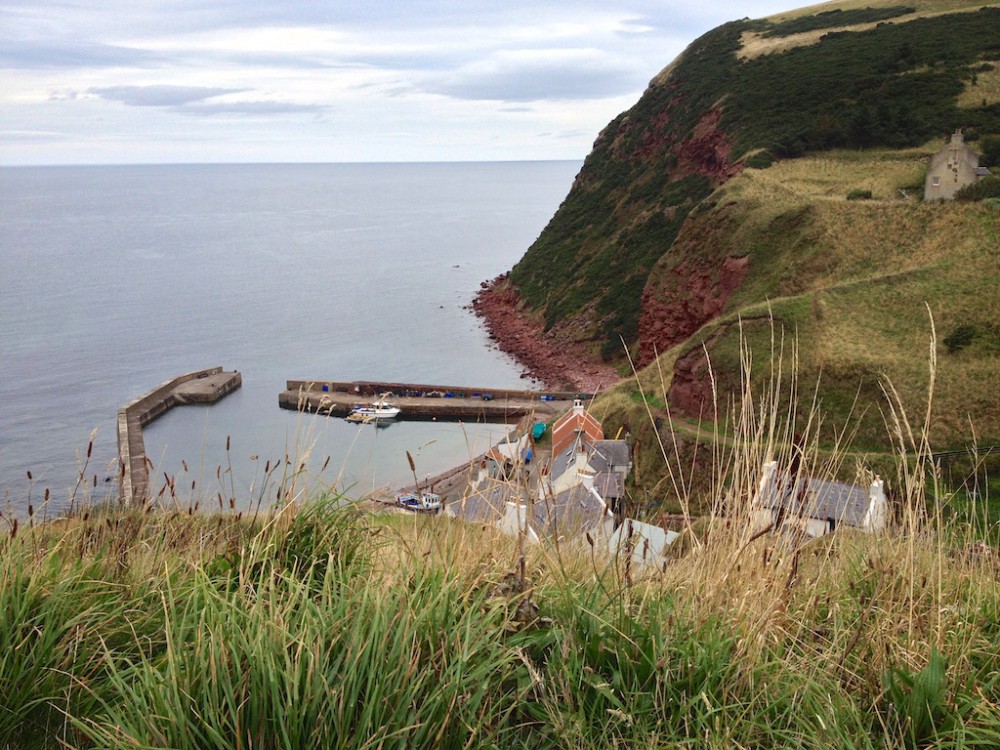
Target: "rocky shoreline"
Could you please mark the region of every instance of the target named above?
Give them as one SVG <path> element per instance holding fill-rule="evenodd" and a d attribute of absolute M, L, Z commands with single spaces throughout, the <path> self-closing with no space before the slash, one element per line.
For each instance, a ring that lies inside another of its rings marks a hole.
<path fill-rule="evenodd" d="M 490 281 L 483 282 L 470 306 L 475 315 L 482 319 L 490 337 L 497 347 L 513 357 L 526 368 L 521 378 L 538 380 L 547 388 L 576 390 L 589 393 L 595 393 L 607 389 L 619 381 L 620 377 L 610 365 L 594 359 L 581 344 L 563 340 L 552 331 L 544 331 L 542 325 L 522 312 L 520 295 L 508 282 L 508 274 L 503 274 Z"/>

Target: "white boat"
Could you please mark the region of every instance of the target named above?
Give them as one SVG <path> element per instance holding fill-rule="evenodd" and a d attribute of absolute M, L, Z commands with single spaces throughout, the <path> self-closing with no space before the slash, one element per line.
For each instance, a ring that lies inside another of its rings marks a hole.
<path fill-rule="evenodd" d="M 353 408 L 347 418 L 351 421 L 358 421 L 365 422 L 394 419 L 403 411 L 398 407 L 386 400 L 386 396 L 382 396 L 376 401 L 368 405 L 358 405 Z"/>
<path fill-rule="evenodd" d="M 413 492 L 405 491 L 397 494 L 396 500 L 398 505 L 411 511 L 424 512 L 438 512 L 441 508 L 441 496 L 435 493 L 425 492 Z"/>

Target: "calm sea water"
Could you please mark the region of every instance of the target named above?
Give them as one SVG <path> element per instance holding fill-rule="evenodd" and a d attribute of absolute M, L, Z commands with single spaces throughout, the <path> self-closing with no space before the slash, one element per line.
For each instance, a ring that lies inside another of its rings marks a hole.
<path fill-rule="evenodd" d="M 419 474 L 433 474 L 479 452 L 503 433 L 500 426 L 400 423 L 381 430 L 278 409 L 277 398 L 287 379 L 376 379 L 498 387 L 523 385 L 519 366 L 491 347 L 480 324 L 465 308 L 481 282 L 511 267 L 540 232 L 567 192 L 580 164 L 573 162 L 340 165 L 234 165 L 0 168 L 0 489 L 8 512 L 20 512 L 50 489 L 57 512 L 73 492 L 92 431 L 97 431 L 86 474 L 97 479 L 97 499 L 110 494 L 116 465 L 116 412 L 120 406 L 178 373 L 218 365 L 243 372 L 244 387 L 213 406 L 177 408 L 146 429 L 146 448 L 159 476 L 172 475 L 179 490 L 210 498 L 223 484 L 240 498 L 260 491 L 265 461 L 309 453 L 312 473 L 330 456 L 322 480 L 359 494 L 381 485 L 397 486 L 411 477 L 405 451 L 413 454 Z"/>

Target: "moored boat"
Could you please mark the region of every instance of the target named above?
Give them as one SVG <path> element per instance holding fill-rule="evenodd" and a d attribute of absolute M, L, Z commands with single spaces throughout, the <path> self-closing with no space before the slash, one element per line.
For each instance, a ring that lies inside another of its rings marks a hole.
<path fill-rule="evenodd" d="M 409 510 L 419 512 L 438 512 L 441 508 L 441 498 L 439 494 L 428 492 L 415 492 L 405 491 L 397 494 L 396 500 L 398 505 Z"/>
<path fill-rule="evenodd" d="M 390 420 L 395 418 L 401 413 L 402 409 L 388 401 L 384 395 L 376 401 L 368 405 L 360 405 L 355 406 L 347 417 L 349 421 L 369 422 L 373 421 Z"/>

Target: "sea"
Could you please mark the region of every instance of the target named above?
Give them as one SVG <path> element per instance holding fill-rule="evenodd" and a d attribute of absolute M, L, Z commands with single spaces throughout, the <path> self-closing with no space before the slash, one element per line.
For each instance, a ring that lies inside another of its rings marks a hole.
<path fill-rule="evenodd" d="M 176 407 L 144 430 L 154 489 L 176 504 L 209 507 L 223 497 L 260 502 L 278 494 L 279 476 L 296 473 L 300 487 L 357 496 L 423 479 L 480 454 L 507 432 L 503 425 L 401 422 L 382 428 L 280 409 L 277 398 L 287 379 L 380 380 L 492 388 L 532 386 L 521 367 L 497 349 L 468 307 L 481 282 L 511 268 L 544 228 L 572 184 L 581 162 L 538 162 L 0 167 L 0 513 L 8 520 L 28 513 L 58 515 L 75 503 L 113 501 L 117 488 L 116 414 L 121 406 L 178 374 L 215 366 L 242 372 L 242 388 L 213 405 Z"/>

